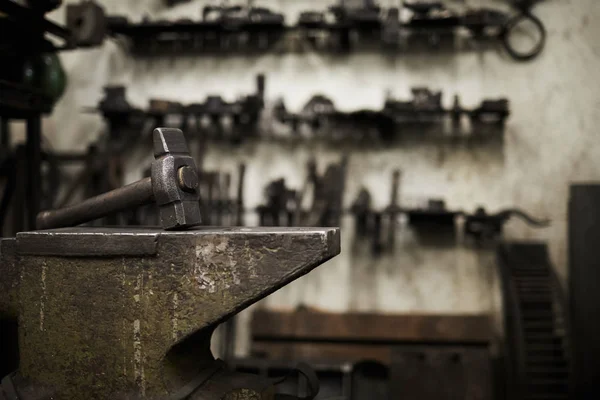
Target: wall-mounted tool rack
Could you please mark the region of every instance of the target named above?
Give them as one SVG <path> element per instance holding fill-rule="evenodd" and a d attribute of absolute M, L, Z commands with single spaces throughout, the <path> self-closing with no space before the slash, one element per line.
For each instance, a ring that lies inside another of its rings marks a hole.
<path fill-rule="evenodd" d="M 420 42 L 424 37 L 429 47 L 438 49 L 442 42 L 458 37 L 465 37 L 476 43 L 493 41 L 500 44 L 514 60 L 530 60 L 540 54 L 545 45 L 546 31 L 542 22 L 530 12 L 537 0 L 520 0 L 514 3 L 515 13 L 486 7 L 462 10 L 451 8 L 441 1 L 405 1 L 401 7 L 382 8 L 373 0 L 349 2 L 341 0 L 326 9 L 303 11 L 294 25 L 287 24 L 283 15 L 268 8 L 245 5 L 223 6 L 205 6 L 201 11 L 202 19 L 154 20 L 144 19 L 140 22 L 132 22 L 122 15 L 107 18 L 110 35 L 126 37 L 134 54 L 144 56 L 224 53 L 263 53 L 274 50 L 291 51 L 300 49 L 333 52 L 345 52 L 375 46 L 388 52 L 397 52 L 410 48 L 412 42 Z M 531 22 L 535 31 L 533 44 L 526 43 L 527 48 L 521 49 L 522 42 L 516 28 L 524 21 Z"/>
<path fill-rule="evenodd" d="M 508 208 L 491 214 L 482 206 L 473 211 L 447 209 L 444 199 L 430 199 L 424 207 L 406 207 L 399 204 L 400 171 L 393 171 L 390 202 L 384 209 L 377 209 L 372 206 L 370 193 L 366 188 L 361 189 L 349 209 L 343 209 L 343 197 L 345 193 L 345 181 L 347 173 L 347 159 L 343 158 L 341 162 L 330 164 L 322 176 L 317 173 L 316 163 L 311 160 L 307 167 L 307 180 L 301 189 L 288 187 L 284 178 L 278 179 L 268 183 L 264 189 L 265 202 L 257 208 L 261 226 L 299 226 L 306 225 L 339 226 L 343 214 L 353 214 L 355 229 L 355 238 L 360 240 L 367 239 L 371 241 L 374 255 L 380 254 L 385 250 L 392 250 L 396 242 L 396 236 L 402 216 L 411 229 L 418 233 L 437 236 L 454 237 L 459 230 L 476 244 L 482 244 L 502 237 L 504 225 L 512 218 L 519 218 L 531 227 L 540 228 L 549 226 L 550 220 L 534 218 L 524 211 L 516 208 Z M 306 195 L 310 192 L 314 193 L 308 209 Z"/>
<path fill-rule="evenodd" d="M 163 99 L 151 99 L 146 109 L 135 108 L 127 101 L 125 86 L 105 87 L 105 95 L 96 108 L 86 110 L 101 113 L 106 120 L 111 134 L 116 138 L 124 136 L 121 131 L 143 126 L 144 121 L 153 121 L 153 126 L 170 126 L 180 128 L 188 133 L 198 132 L 203 140 L 227 141 L 236 145 L 250 138 L 291 141 L 302 140 L 346 141 L 350 140 L 366 142 L 391 141 L 408 137 L 431 138 L 437 141 L 502 142 L 506 121 L 510 114 L 509 101 L 504 98 L 483 100 L 478 106 L 472 108 L 462 107 L 459 96 L 455 96 L 452 107 L 445 107 L 442 103 L 442 91 L 435 92 L 427 88 L 412 88 L 413 98 L 407 101 L 388 98 L 381 109 L 366 109 L 350 111 L 339 111 L 332 100 L 323 95 L 314 95 L 299 113 L 289 112 L 283 101 L 277 101 L 273 107 L 265 107 L 265 75 L 258 75 L 256 81 L 256 92 L 231 102 L 227 101 L 220 96 L 209 96 L 201 103 L 184 104 Z M 264 125 L 271 120 L 271 125 Z"/>
<path fill-rule="evenodd" d="M 331 99 L 323 95 L 316 95 L 311 98 L 299 113 L 290 113 L 282 101 L 277 104 L 274 111 L 274 116 L 277 121 L 291 125 L 292 135 L 299 133 L 304 126 L 315 135 L 331 139 L 348 138 L 348 129 L 359 139 L 365 136 L 365 131 L 355 127 L 374 128 L 381 139 L 390 140 L 408 133 L 416 128 L 420 136 L 430 132 L 439 138 L 464 139 L 476 138 L 483 139 L 493 139 L 502 138 L 506 121 L 510 114 L 509 101 L 504 98 L 483 100 L 476 108 L 467 108 L 461 105 L 459 96 L 455 96 L 452 107 L 443 107 L 442 102 L 442 91 L 435 92 L 427 88 L 412 88 L 412 100 L 405 101 L 388 98 L 381 110 L 365 109 L 346 112 L 338 110 Z"/>
<path fill-rule="evenodd" d="M 109 132 L 116 136 L 120 136 L 113 131 L 123 129 L 130 130 L 135 128 L 140 129 L 146 121 L 152 121 L 152 128 L 159 126 L 170 126 L 180 128 L 187 132 L 198 132 L 203 146 L 204 139 L 225 140 L 235 143 L 239 143 L 248 136 L 258 135 L 257 129 L 260 117 L 264 107 L 265 75 L 257 75 L 256 80 L 256 92 L 239 98 L 234 101 L 227 101 L 219 95 L 208 96 L 203 102 L 184 104 L 164 99 L 151 99 L 147 108 L 142 109 L 131 106 L 126 97 L 126 88 L 122 86 L 104 87 L 105 94 L 96 108 L 87 108 L 85 112 L 101 113 L 107 123 Z"/>
<path fill-rule="evenodd" d="M 396 232 L 403 215 L 408 225 L 415 233 L 427 236 L 447 239 L 455 237 L 459 227 L 464 236 L 479 245 L 501 238 L 504 226 L 511 218 L 516 217 L 522 220 L 532 227 L 541 228 L 549 226 L 550 220 L 534 218 L 524 211 L 516 208 L 509 208 L 490 214 L 482 205 L 472 212 L 448 209 L 443 199 L 429 199 L 426 205 L 422 207 L 408 207 L 399 205 L 400 170 L 395 170 L 392 174 L 390 198 L 390 203 L 384 209 L 375 209 L 371 203 L 371 194 L 366 188 L 362 188 L 353 202 L 349 211 L 354 215 L 355 237 L 360 240 L 369 239 L 372 244 L 372 251 L 374 255 L 380 254 L 385 250 L 393 250 L 396 243 Z"/>
<path fill-rule="evenodd" d="M 501 210 L 495 213 L 490 213 L 483 207 L 478 207 L 473 213 L 462 210 L 451 210 L 446 208 L 445 201 L 438 199 L 430 199 L 426 207 L 387 207 L 383 210 L 372 209 L 370 202 L 370 194 L 364 188 L 352 205 L 351 211 L 355 219 L 355 234 L 358 239 L 367 239 L 372 241 L 372 251 L 375 256 L 386 250 L 392 250 L 395 245 L 395 238 L 401 216 L 405 216 L 408 226 L 420 236 L 424 236 L 424 240 L 435 237 L 439 239 L 451 239 L 455 237 L 458 226 L 465 237 L 480 245 L 501 237 L 504 226 L 511 218 L 515 217 L 519 218 L 535 229 L 550 226 L 548 220 L 534 218 L 524 211 L 516 208 Z"/>

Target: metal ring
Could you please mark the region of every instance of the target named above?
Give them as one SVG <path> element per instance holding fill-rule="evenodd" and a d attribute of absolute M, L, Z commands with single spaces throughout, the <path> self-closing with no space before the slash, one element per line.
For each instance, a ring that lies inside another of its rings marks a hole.
<path fill-rule="evenodd" d="M 519 61 L 528 61 L 538 56 L 544 49 L 546 40 L 547 32 L 545 27 L 541 20 L 527 10 L 509 20 L 505 25 L 502 34 L 502 42 L 503 46 L 512 58 Z M 541 36 L 539 41 L 532 51 L 528 52 L 519 52 L 510 45 L 509 37 L 512 30 L 523 20 L 529 20 L 535 25 Z"/>

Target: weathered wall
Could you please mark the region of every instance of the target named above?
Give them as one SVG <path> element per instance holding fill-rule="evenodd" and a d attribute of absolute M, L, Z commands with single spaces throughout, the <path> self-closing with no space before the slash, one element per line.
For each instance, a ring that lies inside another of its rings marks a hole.
<path fill-rule="evenodd" d="M 258 57 L 194 58 L 151 62 L 131 59 L 112 41 L 102 48 L 65 54 L 62 59 L 70 79 L 68 91 L 44 126 L 54 148 L 83 148 L 103 128 L 100 117 L 80 113 L 82 106 L 95 106 L 105 84 L 126 84 L 131 102 L 142 107 L 152 95 L 185 102 L 203 99 L 209 93 L 221 94 L 230 99 L 253 90 L 255 73 L 267 73 L 267 99 L 283 96 L 290 110 L 297 110 L 316 92 L 330 96 L 341 109 L 381 106 L 386 89 L 398 97 L 408 97 L 411 86 L 424 85 L 443 90 L 448 103 L 456 92 L 467 106 L 476 105 L 482 98 L 508 96 L 513 111 L 508 123 L 503 153 L 495 149 L 450 148 L 433 144 L 368 150 L 354 149 L 350 155 L 346 205 L 363 185 L 371 190 L 376 205 L 382 207 L 388 202 L 391 170 L 402 168 L 401 203 L 433 197 L 445 197 L 448 207 L 472 210 L 480 203 L 493 210 L 514 205 L 554 221 L 549 229 L 534 231 L 519 222 L 509 223 L 506 237 L 549 241 L 552 258 L 563 279 L 566 274 L 567 249 L 566 234 L 567 187 L 570 181 L 593 180 L 600 178 L 600 150 L 596 131 L 600 118 L 596 84 L 599 78 L 600 34 L 600 2 L 596 0 L 549 0 L 534 10 L 548 27 L 549 34 L 546 51 L 532 63 L 518 64 L 495 51 L 439 55 L 415 53 L 390 60 L 378 55 L 355 55 L 337 59 L 313 54 Z M 302 303 L 334 310 L 428 311 L 453 313 L 498 310 L 499 302 L 492 253 L 461 246 L 439 249 L 423 247 L 409 230 L 403 229 L 394 257 L 371 259 L 368 252 L 352 253 L 352 229 L 343 231 L 343 254 L 303 279 L 266 299 L 268 306 L 289 307 Z M 263 143 L 234 150 L 227 147 L 212 147 L 206 159 L 206 166 L 234 170 L 239 159 L 250 160 L 245 197 L 249 208 L 260 204 L 264 183 L 283 175 L 293 187 L 304 181 L 304 164 L 310 155 L 316 155 L 320 165 L 339 158 L 340 149 L 311 144 L 292 147 Z M 156 12 L 155 17 L 199 17 L 201 1 L 196 1 L 165 12 L 157 0 L 147 2 L 114 0 L 103 2 L 108 11 L 139 17 L 145 12 Z M 292 17 L 303 8 L 325 7 L 328 2 L 313 0 L 265 0 L 261 2 Z M 129 180 L 137 178 L 137 172 L 130 173 Z M 469 0 L 475 5 L 486 1 Z M 344 226 L 352 226 L 348 219 Z"/>

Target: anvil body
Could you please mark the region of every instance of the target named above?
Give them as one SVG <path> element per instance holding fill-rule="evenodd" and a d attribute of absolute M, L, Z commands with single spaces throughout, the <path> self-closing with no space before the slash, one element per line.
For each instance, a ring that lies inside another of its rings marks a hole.
<path fill-rule="evenodd" d="M 19 318 L 19 371 L 12 377 L 17 391 L 24 399 L 171 399 L 183 387 L 191 382 L 214 361 L 209 347 L 212 332 L 219 323 L 335 256 L 340 250 L 339 230 L 335 228 L 201 228 L 178 232 L 168 232 L 157 229 L 69 228 L 21 233 L 15 238 L 2 240 L 1 253 L 0 314 Z M 212 375 L 189 398 L 221 399 L 238 390 L 255 389 L 248 398 L 262 399 L 270 396 L 268 388 L 260 383 L 253 386 L 252 380 L 223 370 Z"/>

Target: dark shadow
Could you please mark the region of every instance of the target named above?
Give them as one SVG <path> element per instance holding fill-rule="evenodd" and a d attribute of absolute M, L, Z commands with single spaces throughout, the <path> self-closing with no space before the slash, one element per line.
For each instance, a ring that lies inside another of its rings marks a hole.
<path fill-rule="evenodd" d="M 421 223 L 417 225 L 412 225 L 413 230 L 419 244 L 424 247 L 443 248 L 452 248 L 456 246 L 458 242 L 455 227 L 449 225 L 433 223 Z"/>
<path fill-rule="evenodd" d="M 373 400 L 385 400 L 392 399 L 389 386 L 390 372 L 388 366 L 376 361 L 363 361 L 355 364 L 352 372 L 351 385 L 351 396 L 350 400 L 368 399 Z"/>
<path fill-rule="evenodd" d="M 301 38 L 298 46 L 298 39 L 288 37 L 284 34 L 267 35 L 263 44 L 259 47 L 230 45 L 227 39 L 210 41 L 206 41 L 202 46 L 198 46 L 193 39 L 163 40 L 156 41 L 143 38 L 136 40 L 121 40 L 123 48 L 138 60 L 157 61 L 162 59 L 189 58 L 208 56 L 217 56 L 223 60 L 244 58 L 247 62 L 255 62 L 266 55 L 303 54 L 316 54 L 331 62 L 346 62 L 347 57 L 356 55 L 363 56 L 379 55 L 390 61 L 396 61 L 416 55 L 437 57 L 442 56 L 450 56 L 457 53 L 466 52 L 483 52 L 494 51 L 501 52 L 502 47 L 499 38 L 474 38 L 463 35 L 453 30 L 427 30 L 419 31 L 414 29 L 400 39 L 396 45 L 387 45 L 383 43 L 379 36 L 358 38 L 352 41 L 349 49 L 343 49 L 331 44 L 315 46 Z"/>
<path fill-rule="evenodd" d="M 214 329 L 213 326 L 196 332 L 186 338 L 171 348 L 166 355 L 163 362 L 164 372 L 164 379 L 168 381 L 172 387 L 179 387 L 188 382 L 201 371 L 214 363 L 214 358 L 210 349 L 211 340 Z"/>
<path fill-rule="evenodd" d="M 19 365 L 18 327 L 18 322 L 16 318 L 0 318 L 0 379 L 17 369 Z"/>

